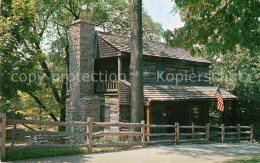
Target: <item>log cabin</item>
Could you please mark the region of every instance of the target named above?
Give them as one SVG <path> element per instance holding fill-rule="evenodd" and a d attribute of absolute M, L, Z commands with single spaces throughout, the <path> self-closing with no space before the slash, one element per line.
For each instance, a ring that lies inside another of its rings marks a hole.
<path fill-rule="evenodd" d="M 130 122 L 131 117 L 131 100 L 130 67 L 130 57 L 131 43 L 129 37 L 99 32 L 96 31 L 94 23 L 84 20 L 78 20 L 70 25 L 70 55 L 69 59 L 70 63 L 68 70 L 70 74 L 79 74 L 83 77 L 83 73 L 91 74 L 91 80 L 87 81 L 79 80 L 69 80 L 69 96 L 67 99 L 67 121 L 73 121 L 77 120 L 86 121 L 86 117 L 92 117 L 94 121 L 107 122 Z M 211 62 L 201 57 L 193 56 L 183 49 L 179 48 L 174 49 L 170 48 L 166 48 L 166 44 L 159 42 L 143 40 L 143 71 L 144 105 L 143 107 L 145 114 L 143 118 L 147 124 L 173 124 L 178 121 L 182 125 L 189 125 L 193 123 L 200 125 L 205 124 L 209 121 L 209 107 L 211 103 L 216 103 L 215 94 L 217 87 L 209 84 L 209 67 Z M 225 90 L 221 90 L 224 102 L 229 101 L 233 103 L 233 109 L 238 98 Z"/>

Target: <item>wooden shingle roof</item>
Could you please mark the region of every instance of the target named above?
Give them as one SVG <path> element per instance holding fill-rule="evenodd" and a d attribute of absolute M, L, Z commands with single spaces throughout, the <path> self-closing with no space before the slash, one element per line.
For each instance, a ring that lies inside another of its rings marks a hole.
<path fill-rule="evenodd" d="M 194 100 L 208 100 L 213 99 L 217 99 L 214 97 L 217 89 L 217 87 L 213 86 L 196 86 L 176 85 L 171 85 L 167 84 L 163 85 L 159 84 L 145 83 L 143 88 L 144 92 L 144 97 L 146 101 L 173 101 Z M 235 100 L 238 98 L 237 97 L 226 91 L 222 89 L 221 90 L 222 96 L 224 100 Z M 124 81 L 124 83 L 130 87 L 131 86 L 130 82 L 128 82 Z"/>
<path fill-rule="evenodd" d="M 150 56 L 160 57 L 177 59 L 204 63 L 211 63 L 211 62 L 201 57 L 193 56 L 191 56 L 188 52 L 183 49 L 179 48 L 166 48 L 164 43 L 157 42 L 153 41 L 149 41 L 143 40 L 143 55 Z M 98 33 L 99 43 L 100 44 L 104 45 L 104 41 L 109 45 L 115 47 L 118 51 L 123 52 L 130 53 L 131 49 L 131 44 L 130 39 L 131 38 L 122 36 L 109 34 L 102 33 Z M 99 51 L 107 52 L 108 53 L 112 55 L 114 54 L 109 51 L 101 48 L 106 48 L 103 46 L 99 46 Z"/>

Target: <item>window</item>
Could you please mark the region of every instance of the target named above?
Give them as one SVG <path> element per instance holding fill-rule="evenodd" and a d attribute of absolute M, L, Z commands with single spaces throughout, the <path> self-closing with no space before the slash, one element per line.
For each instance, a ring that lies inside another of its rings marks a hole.
<path fill-rule="evenodd" d="M 110 109 L 107 107 L 103 105 L 101 105 L 100 108 L 100 122 L 109 122 L 110 113 Z"/>
<path fill-rule="evenodd" d="M 157 62 L 156 66 L 157 74 L 157 81 L 161 81 L 165 79 L 165 66 L 163 62 Z"/>

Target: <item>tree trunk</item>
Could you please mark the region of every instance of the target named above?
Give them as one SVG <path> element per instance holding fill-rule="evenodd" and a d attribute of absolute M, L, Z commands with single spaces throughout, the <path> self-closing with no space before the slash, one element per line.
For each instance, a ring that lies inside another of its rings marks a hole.
<path fill-rule="evenodd" d="M 131 57 L 130 70 L 131 92 L 131 122 L 134 123 L 140 123 L 144 118 L 144 114 L 143 93 L 143 85 L 142 56 L 142 0 L 132 0 L 131 3 Z"/>

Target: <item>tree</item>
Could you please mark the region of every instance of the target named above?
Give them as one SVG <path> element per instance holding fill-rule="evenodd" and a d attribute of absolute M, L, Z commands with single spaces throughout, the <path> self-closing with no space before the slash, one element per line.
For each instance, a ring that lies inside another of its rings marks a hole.
<path fill-rule="evenodd" d="M 72 21 L 81 18 L 91 20 L 100 28 L 105 31 L 125 35 L 129 35 L 130 31 L 130 27 L 129 23 L 130 17 L 130 6 L 129 1 L 122 0 L 116 1 L 102 1 L 60 0 L 56 1 L 48 0 L 44 1 L 36 0 L 31 1 L 27 0 L 23 1 L 19 0 L 4 0 L 1 7 L 0 27 L 0 43 L 1 95 L 1 105 L 10 106 L 9 101 L 15 98 L 22 99 L 23 95 L 28 100 L 34 101 L 30 103 L 34 108 L 36 103 L 38 108 L 50 114 L 51 118 L 57 121 L 59 116 L 61 121 L 65 121 L 66 97 L 66 68 L 69 64 L 68 59 L 69 52 L 68 39 L 68 28 Z M 143 13 L 147 27 L 146 34 L 148 39 L 159 39 L 162 29 L 160 24 L 153 22 L 147 13 Z M 17 80 L 18 75 L 14 77 L 16 81 L 12 80 L 12 75 L 16 73 L 19 75 L 24 73 L 27 77 L 31 74 L 36 74 L 37 76 L 34 82 Z M 59 80 L 56 80 L 56 75 L 60 75 Z M 20 106 L 30 106 L 26 104 Z"/>
<path fill-rule="evenodd" d="M 27 79 L 28 80 L 18 80 L 13 78 L 15 74 L 24 74 L 24 77 L 28 77 L 30 73 L 31 74 L 37 73 L 41 74 L 45 73 L 47 76 L 46 85 L 51 87 L 52 91 L 55 95 L 55 98 L 59 96 L 56 88 L 51 82 L 50 73 L 48 67 L 46 63 L 46 59 L 43 54 L 40 44 L 41 38 L 43 37 L 44 31 L 47 27 L 47 21 L 50 16 L 54 11 L 55 5 L 50 3 L 46 4 L 47 1 L 41 3 L 26 1 L 21 2 L 17 1 L 4 1 L 1 14 L 1 26 L 3 27 L 0 32 L 1 34 L 1 41 L 0 39 L 1 48 L 1 97 L 5 97 L 2 99 L 9 99 L 13 97 L 17 97 L 17 91 L 19 90 L 26 93 L 32 97 L 39 104 L 39 108 L 46 109 L 46 107 L 39 99 L 36 94 L 36 91 L 40 89 L 38 82 L 31 82 Z M 57 118 L 51 112 L 50 115 L 53 119 L 57 121 Z M 34 11 L 37 7 L 38 15 Z M 38 70 L 41 66 L 42 70 Z M 39 63 L 40 66 L 36 64 Z M 47 7 L 43 8 L 42 6 Z"/>
<path fill-rule="evenodd" d="M 259 52 L 259 45 L 260 35 L 258 15 L 259 15 L 259 1 L 255 0 L 241 1 L 229 0 L 207 1 L 191 1 L 175 0 L 175 5 L 174 10 L 179 12 L 182 19 L 185 23 L 184 27 L 176 29 L 172 32 L 168 31 L 164 33 L 164 37 L 167 41 L 169 46 L 174 47 L 180 47 L 190 51 L 193 55 L 201 55 L 212 62 L 210 69 L 210 73 L 215 75 L 216 80 L 211 80 L 211 84 L 218 85 L 237 96 L 239 100 L 238 106 L 236 109 L 238 113 L 238 121 L 242 124 L 254 123 L 255 127 L 255 132 L 259 133 L 260 129 L 259 122 L 259 99 L 260 101 L 259 92 L 259 63 L 260 59 Z M 227 109 L 225 113 L 231 117 L 227 119 L 232 119 L 233 113 Z"/>
<path fill-rule="evenodd" d="M 184 27 L 174 30 L 174 32 L 167 31 L 164 35 L 171 47 L 182 47 L 194 53 L 201 50 L 200 48 L 205 46 L 207 51 L 218 56 L 221 54 L 226 54 L 230 52 L 236 52 L 237 46 L 249 50 L 253 54 L 257 55 L 259 52 L 259 44 L 260 36 L 258 15 L 259 17 L 259 6 L 260 4 L 258 0 L 239 1 L 231 0 L 203 1 L 191 1 L 175 0 L 175 9 L 179 10 L 181 18 L 185 23 Z"/>
<path fill-rule="evenodd" d="M 131 53 L 130 70 L 131 92 L 131 122 L 134 123 L 140 123 L 141 121 L 144 117 L 144 113 L 143 96 L 143 85 L 142 56 L 142 0 L 132 0 L 131 3 Z"/>

